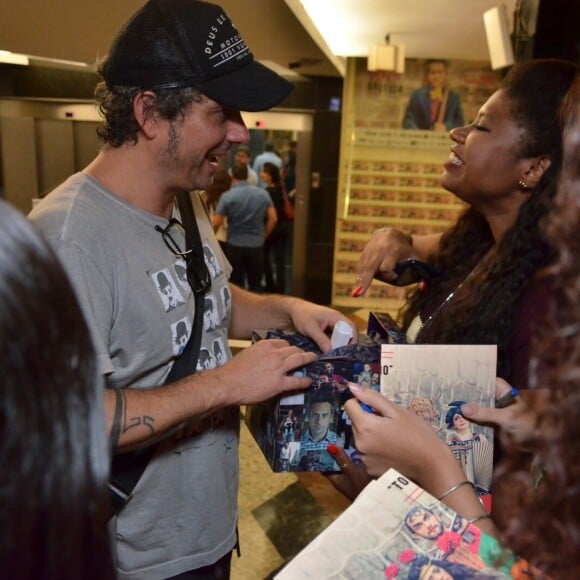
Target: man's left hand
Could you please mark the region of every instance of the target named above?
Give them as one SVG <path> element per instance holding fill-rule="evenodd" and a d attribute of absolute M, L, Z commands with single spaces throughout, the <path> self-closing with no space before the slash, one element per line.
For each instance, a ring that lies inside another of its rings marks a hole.
<path fill-rule="evenodd" d="M 351 326 L 355 339 L 358 335 L 358 330 L 355 324 L 345 316 L 339 312 L 331 308 L 318 305 L 300 300 L 292 302 L 289 312 L 294 327 L 296 331 L 311 338 L 319 347 L 324 352 L 331 350 L 331 342 L 327 332 L 331 332 L 335 324 L 340 320 L 347 323 Z"/>

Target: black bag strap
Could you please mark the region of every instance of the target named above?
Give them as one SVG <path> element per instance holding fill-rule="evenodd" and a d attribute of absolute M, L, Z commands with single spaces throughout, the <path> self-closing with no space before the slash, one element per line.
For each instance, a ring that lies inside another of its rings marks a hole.
<path fill-rule="evenodd" d="M 113 515 L 118 514 L 130 498 L 132 492 L 146 468 L 158 445 L 154 444 L 147 447 L 130 452 L 113 455 L 109 486 Z M 175 361 L 164 383 L 168 384 L 195 373 L 201 344 L 203 321 L 204 293 L 196 293 L 192 290 L 195 300 L 195 307 L 193 327 L 190 337 L 182 353 Z M 191 251 L 191 258 L 186 256 L 186 260 L 191 259 L 204 259 L 200 234 L 189 193 L 177 194 L 177 200 L 182 223 L 184 227 L 186 236 L 186 250 Z"/>
<path fill-rule="evenodd" d="M 190 338 L 183 352 L 173 365 L 164 383 L 170 383 L 196 372 L 196 366 L 200 351 L 203 321 L 204 293 L 194 293 L 195 303 L 194 322 Z M 186 262 L 190 259 L 204 260 L 202 244 L 200 235 L 191 200 L 190 194 L 186 192 L 177 195 L 177 201 L 181 219 L 185 230 L 186 244 L 186 250 L 192 252 L 192 258 L 186 257 Z"/>

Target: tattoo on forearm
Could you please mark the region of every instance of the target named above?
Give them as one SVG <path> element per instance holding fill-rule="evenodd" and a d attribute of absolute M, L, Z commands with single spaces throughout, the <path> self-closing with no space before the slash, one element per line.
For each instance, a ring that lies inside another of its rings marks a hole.
<path fill-rule="evenodd" d="M 119 443 L 121 435 L 138 426 L 142 425 L 148 429 L 151 435 L 155 435 L 155 430 L 154 425 L 155 421 L 153 417 L 146 415 L 142 417 L 127 417 L 127 405 L 126 394 L 123 389 L 115 389 L 115 409 L 110 438 L 111 445 L 114 449 Z"/>

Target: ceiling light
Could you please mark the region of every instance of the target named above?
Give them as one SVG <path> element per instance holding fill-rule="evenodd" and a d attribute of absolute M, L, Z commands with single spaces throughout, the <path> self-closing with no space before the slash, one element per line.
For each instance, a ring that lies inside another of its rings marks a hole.
<path fill-rule="evenodd" d="M 25 55 L 13 53 L 9 51 L 0 50 L 0 63 L 21 65 L 26 66 L 29 64 L 29 58 Z"/>
<path fill-rule="evenodd" d="M 404 73 L 405 67 L 405 50 L 403 45 L 390 45 L 390 35 L 386 35 L 385 44 L 378 44 L 371 46 L 368 53 L 367 66 L 368 71 L 388 71 L 400 74 Z"/>
<path fill-rule="evenodd" d="M 501 4 L 483 13 L 483 17 L 490 57 L 491 67 L 493 70 L 509 66 L 514 63 L 514 56 L 512 42 L 510 37 L 509 22 L 505 5 Z"/>
<path fill-rule="evenodd" d="M 15 53 L 8 51 L 0 50 L 0 63 L 12 64 L 28 66 L 38 66 L 58 68 L 72 68 L 76 69 L 80 68 L 93 71 L 95 67 L 87 63 L 76 61 L 37 56 L 34 55 Z"/>

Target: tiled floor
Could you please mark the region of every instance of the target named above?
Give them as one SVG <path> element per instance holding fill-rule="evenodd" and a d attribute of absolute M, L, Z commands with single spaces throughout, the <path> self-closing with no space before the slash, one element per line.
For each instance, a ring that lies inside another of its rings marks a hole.
<path fill-rule="evenodd" d="M 241 557 L 233 556 L 231 580 L 256 580 L 272 578 L 275 573 L 344 510 L 349 503 L 320 473 L 273 473 L 247 429 L 242 423 L 240 450 L 241 464 L 241 474 L 239 500 L 240 510 L 239 526 L 241 549 Z"/>

